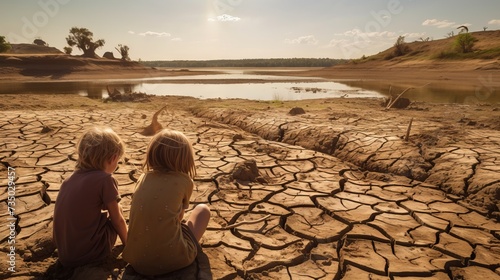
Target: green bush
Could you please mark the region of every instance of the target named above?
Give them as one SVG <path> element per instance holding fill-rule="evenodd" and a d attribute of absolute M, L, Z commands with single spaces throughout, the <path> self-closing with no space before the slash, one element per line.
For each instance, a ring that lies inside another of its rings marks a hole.
<path fill-rule="evenodd" d="M 0 53 L 6 52 L 10 50 L 11 48 L 11 47 L 10 43 L 6 41 L 4 36 L 0 36 Z"/>
<path fill-rule="evenodd" d="M 66 47 L 63 48 L 65 54 L 70 55 L 71 55 L 71 54 L 73 50 L 71 47 L 66 46 Z"/>
<path fill-rule="evenodd" d="M 458 35 L 457 34 L 455 41 L 455 47 L 457 51 L 463 53 L 467 53 L 472 52 L 474 44 L 477 40 L 477 39 L 473 37 L 470 33 L 462 33 Z"/>
<path fill-rule="evenodd" d="M 405 41 L 404 42 L 405 37 L 403 36 L 399 36 L 395 44 L 394 45 L 394 56 L 402 56 L 406 54 L 410 51 L 410 49 Z"/>

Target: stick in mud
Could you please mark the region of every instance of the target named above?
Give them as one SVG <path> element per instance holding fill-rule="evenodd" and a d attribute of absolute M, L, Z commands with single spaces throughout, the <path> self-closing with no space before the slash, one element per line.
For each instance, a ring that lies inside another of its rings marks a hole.
<path fill-rule="evenodd" d="M 407 141 L 408 141 L 409 137 L 412 124 L 413 120 L 413 118 L 411 118 L 408 126 L 406 134 L 404 140 Z"/>
<path fill-rule="evenodd" d="M 412 89 L 415 89 L 415 87 L 411 87 L 407 88 L 402 92 L 391 102 L 389 102 L 389 103 L 385 109 L 384 110 L 386 111 L 390 109 L 404 93 Z M 424 87 L 432 83 L 428 83 L 419 87 L 418 88 Z"/>

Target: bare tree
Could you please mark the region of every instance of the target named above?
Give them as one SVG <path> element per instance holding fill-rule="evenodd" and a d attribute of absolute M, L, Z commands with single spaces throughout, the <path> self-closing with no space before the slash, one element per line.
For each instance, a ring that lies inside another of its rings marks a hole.
<path fill-rule="evenodd" d="M 120 54 L 122 58 L 120 59 L 128 61 L 130 60 L 129 55 L 129 47 L 125 45 L 119 44 L 117 48 L 116 46 L 115 48 Z"/>
<path fill-rule="evenodd" d="M 461 34 L 462 33 L 468 33 L 469 31 L 468 27 L 464 25 L 462 25 L 456 28 L 461 30 L 460 31 L 459 33 Z"/>

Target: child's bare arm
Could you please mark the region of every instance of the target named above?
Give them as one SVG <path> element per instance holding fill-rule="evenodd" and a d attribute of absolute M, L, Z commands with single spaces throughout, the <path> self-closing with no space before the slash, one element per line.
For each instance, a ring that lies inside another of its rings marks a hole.
<path fill-rule="evenodd" d="M 126 244 L 127 238 L 127 226 L 125 220 L 123 216 L 121 207 L 119 203 L 115 200 L 109 202 L 106 206 L 108 210 L 112 225 L 120 238 L 124 246 Z"/>

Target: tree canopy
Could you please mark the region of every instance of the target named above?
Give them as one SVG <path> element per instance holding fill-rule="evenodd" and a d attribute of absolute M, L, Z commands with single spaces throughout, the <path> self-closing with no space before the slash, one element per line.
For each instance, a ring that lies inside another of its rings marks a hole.
<path fill-rule="evenodd" d="M 75 46 L 83 52 L 83 56 L 88 57 L 96 57 L 95 50 L 98 48 L 103 47 L 105 43 L 104 39 L 100 39 L 93 42 L 93 33 L 86 28 L 71 27 L 70 31 L 70 35 L 66 39 L 68 45 L 72 47 Z"/>
<path fill-rule="evenodd" d="M 11 49 L 11 45 L 6 40 L 4 36 L 0 36 L 0 53 L 5 52 L 6 52 Z"/>

